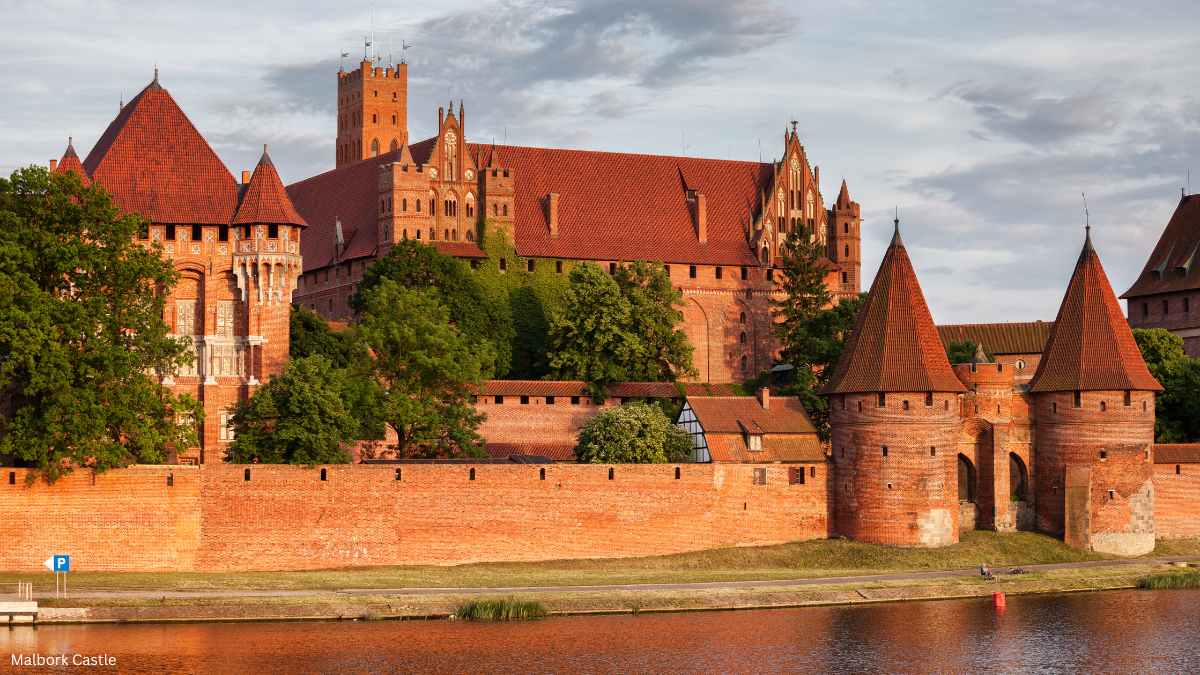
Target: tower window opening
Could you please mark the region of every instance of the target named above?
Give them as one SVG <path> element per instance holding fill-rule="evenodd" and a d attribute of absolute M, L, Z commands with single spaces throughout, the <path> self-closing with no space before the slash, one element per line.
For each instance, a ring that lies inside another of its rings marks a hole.
<path fill-rule="evenodd" d="M 1100 408 L 1101 412 L 1106 411 L 1106 401 L 1101 400 L 1100 404 Z"/>
<path fill-rule="evenodd" d="M 741 280 L 747 280 L 748 276 L 748 269 L 744 266 L 740 268 L 740 276 Z"/>
<path fill-rule="evenodd" d="M 877 396 L 877 407 L 885 407 L 886 403 L 886 394 L 883 392 L 879 392 Z"/>
<path fill-rule="evenodd" d="M 1175 468 L 1175 474 L 1177 475 L 1181 475 L 1181 465 L 1176 463 Z M 10 474 L 10 484 L 11 482 L 11 476 L 14 474 Z"/>
<path fill-rule="evenodd" d="M 546 476 L 546 472 L 544 468 L 540 468 L 542 469 L 539 469 L 539 480 L 543 480 L 544 481 Z"/>
<path fill-rule="evenodd" d="M 689 265 L 689 278 L 696 278 L 697 274 L 697 269 L 696 265 Z"/>
<path fill-rule="evenodd" d="M 615 275 L 616 273 L 617 266 L 615 262 L 610 262 L 609 265 L 609 274 L 611 275 Z"/>
<path fill-rule="evenodd" d="M 885 445 L 883 446 L 882 447 L 882 455 L 883 457 L 887 457 L 889 452 L 888 448 L 889 447 Z"/>
<path fill-rule="evenodd" d="M 903 400 L 902 403 L 902 409 L 905 410 L 909 410 L 909 401 L 907 400 Z"/>
<path fill-rule="evenodd" d="M 1073 407 L 1077 408 L 1081 408 L 1081 392 L 1077 390 L 1073 394 Z"/>
<path fill-rule="evenodd" d="M 323 481 L 327 481 L 327 469 L 323 467 L 320 471 L 320 480 Z"/>
<path fill-rule="evenodd" d="M 610 467 L 608 470 L 608 480 L 614 480 L 614 469 Z"/>
<path fill-rule="evenodd" d="M 469 480 L 474 481 L 476 477 L 476 472 L 475 468 L 470 468 L 469 471 Z"/>
<path fill-rule="evenodd" d="M 930 446 L 930 456 L 936 456 L 936 447 L 934 446 Z"/>
<path fill-rule="evenodd" d="M 165 236 L 166 240 L 170 241 L 174 241 L 176 238 L 176 226 L 173 224 L 167 224 L 166 227 Z"/>
<path fill-rule="evenodd" d="M 555 266 L 555 270 L 557 274 L 563 274 L 563 263 L 561 260 L 557 260 Z"/>
<path fill-rule="evenodd" d="M 1053 413 L 1057 413 L 1057 402 L 1052 402 L 1052 411 Z"/>
<path fill-rule="evenodd" d="M 1106 460 L 1108 456 L 1108 454 L 1106 450 L 1100 450 L 1099 453 L 1099 458 L 1102 460 Z"/>
<path fill-rule="evenodd" d="M 934 401 L 933 396 L 933 392 L 926 392 L 925 397 L 925 404 L 927 407 L 931 407 Z"/>
<path fill-rule="evenodd" d="M 273 239 L 277 239 L 279 234 L 279 228 L 278 224 L 268 224 L 268 238 Z"/>
<path fill-rule="evenodd" d="M 1162 313 L 1166 316 L 1169 312 L 1169 301 L 1165 298 L 1162 302 Z"/>
<path fill-rule="evenodd" d="M 535 269 L 535 261 L 532 259 L 528 259 L 526 267 L 527 267 L 527 272 L 533 273 Z"/>
<path fill-rule="evenodd" d="M 402 470 L 398 468 L 394 470 L 394 480 L 397 481 L 401 481 L 402 479 Z"/>
<path fill-rule="evenodd" d="M 723 268 L 719 266 L 715 267 L 715 278 L 718 279 L 722 279 L 723 273 Z"/>
<path fill-rule="evenodd" d="M 218 240 L 222 242 L 228 241 L 229 235 L 229 225 L 218 225 Z"/>
<path fill-rule="evenodd" d="M 191 227 L 191 241 L 200 241 L 202 238 L 202 226 L 194 223 Z"/>
<path fill-rule="evenodd" d="M 530 401 L 530 399 L 528 395 L 521 395 L 520 398 L 520 404 L 523 405 L 528 405 Z"/>
<path fill-rule="evenodd" d="M 1125 390 L 1123 396 L 1123 404 L 1127 407 L 1131 406 L 1132 401 L 1131 400 L 1131 394 L 1130 390 Z"/>
<path fill-rule="evenodd" d="M 500 405 L 504 403 L 504 398 L 502 395 L 498 395 L 494 397 L 494 402 L 496 405 Z"/>

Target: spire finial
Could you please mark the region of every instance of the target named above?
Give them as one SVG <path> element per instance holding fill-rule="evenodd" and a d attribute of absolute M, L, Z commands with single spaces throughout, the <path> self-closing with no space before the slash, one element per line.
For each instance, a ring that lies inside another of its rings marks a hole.
<path fill-rule="evenodd" d="M 268 150 L 268 144 L 264 143 L 263 146 L 263 154 L 266 155 Z"/>
<path fill-rule="evenodd" d="M 68 147 L 74 146 L 73 145 L 73 138 L 72 136 L 68 136 Z"/>
<path fill-rule="evenodd" d="M 159 77 L 159 69 L 157 65 L 158 64 L 155 64 L 154 69 L 154 76 L 153 81 L 154 83 L 158 83 Z"/>
<path fill-rule="evenodd" d="M 1085 220 L 1085 237 L 1088 242 L 1090 242 L 1090 216 L 1086 199 L 1086 192 L 1081 193 L 1083 201 L 1083 205 Z"/>
<path fill-rule="evenodd" d="M 894 231 L 892 245 L 903 245 L 899 227 L 900 225 L 900 220 L 898 214 L 898 205 L 895 208 L 895 213 L 893 222 L 894 224 Z"/>

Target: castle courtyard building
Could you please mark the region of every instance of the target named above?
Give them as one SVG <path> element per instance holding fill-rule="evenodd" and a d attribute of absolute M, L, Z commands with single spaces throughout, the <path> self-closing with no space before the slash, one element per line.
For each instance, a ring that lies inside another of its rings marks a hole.
<path fill-rule="evenodd" d="M 348 302 L 367 267 L 404 239 L 424 242 L 447 254 L 466 259 L 482 259 L 484 236 L 504 236 L 530 269 L 543 267 L 564 275 L 575 262 L 588 261 L 610 270 L 627 261 L 646 260 L 664 262 L 674 285 L 684 293 L 683 328 L 691 342 L 700 382 L 741 381 L 773 366 L 777 352 L 770 308 L 783 241 L 795 229 L 826 244 L 827 285 L 836 299 L 854 296 L 860 291 L 860 209 L 843 181 L 835 202 L 827 204 L 819 189 L 820 169 L 811 164 L 794 128 L 783 133 L 782 158 L 772 163 L 484 144 L 469 141 L 465 107 L 438 108 L 437 135 L 414 143 L 408 138 L 407 64 L 384 68 L 364 59 L 357 70 L 338 73 L 338 121 L 334 169 L 288 186 L 288 194 L 309 226 L 303 242 L 304 272 L 293 301 L 332 319 L 347 319 L 351 313 Z M 501 269 L 517 261 L 500 260 Z"/>

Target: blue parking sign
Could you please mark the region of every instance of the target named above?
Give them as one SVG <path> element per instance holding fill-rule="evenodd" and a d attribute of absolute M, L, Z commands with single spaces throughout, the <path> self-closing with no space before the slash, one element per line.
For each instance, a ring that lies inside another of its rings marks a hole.
<path fill-rule="evenodd" d="M 57 554 L 53 556 L 53 568 L 55 572 L 70 572 L 70 556 L 63 554 Z"/>

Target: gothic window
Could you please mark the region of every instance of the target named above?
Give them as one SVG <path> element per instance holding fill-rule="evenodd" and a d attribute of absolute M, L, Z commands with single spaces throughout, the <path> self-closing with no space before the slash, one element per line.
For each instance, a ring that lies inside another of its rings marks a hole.
<path fill-rule="evenodd" d="M 398 149 L 399 147 L 399 143 L 397 139 L 392 139 L 391 143 L 390 144 L 390 151 L 394 151 Z"/>
<path fill-rule="evenodd" d="M 811 221 L 814 217 L 814 198 L 811 190 L 809 190 L 806 197 L 805 218 Z"/>
<path fill-rule="evenodd" d="M 233 337 L 234 333 L 234 302 L 231 300 L 220 300 L 217 305 L 216 330 L 216 335 L 224 337 Z"/>
<path fill-rule="evenodd" d="M 371 143 L 371 156 L 375 157 L 379 155 L 380 145 L 378 139 L 373 139 Z"/>
<path fill-rule="evenodd" d="M 177 300 L 177 307 L 175 327 L 175 333 L 178 335 L 192 335 L 196 334 L 195 327 L 195 320 L 197 300 L 193 299 Z"/>
<path fill-rule="evenodd" d="M 502 209 L 503 213 L 502 215 L 506 217 L 509 215 L 509 211 L 508 206 L 507 204 L 504 204 Z"/>
<path fill-rule="evenodd" d="M 429 233 L 429 239 L 432 240 L 436 240 L 437 236 L 436 235 L 436 229 L 432 228 L 430 228 Z"/>
<path fill-rule="evenodd" d="M 422 200 L 419 199 L 415 200 L 415 204 L 416 212 L 420 213 L 422 209 L 421 206 L 421 201 Z"/>
<path fill-rule="evenodd" d="M 741 344 L 745 344 L 747 340 L 747 336 L 745 332 L 741 332 L 739 336 L 739 343 Z"/>
<path fill-rule="evenodd" d="M 741 312 L 739 316 L 739 323 L 744 324 L 745 324 L 747 319 L 746 314 L 745 312 Z"/>
<path fill-rule="evenodd" d="M 233 441 L 235 437 L 232 421 L 233 415 L 227 411 L 222 411 L 219 415 L 218 437 L 220 441 L 225 442 Z"/>
<path fill-rule="evenodd" d="M 407 209 L 407 200 L 406 198 L 402 198 L 401 211 L 406 213 Z"/>
<path fill-rule="evenodd" d="M 473 241 L 474 239 L 473 231 L 471 230 L 467 230 L 466 235 L 467 242 L 468 241 Z"/>
<path fill-rule="evenodd" d="M 748 369 L 748 359 L 744 354 L 740 359 L 740 368 L 742 373 L 746 373 Z"/>

